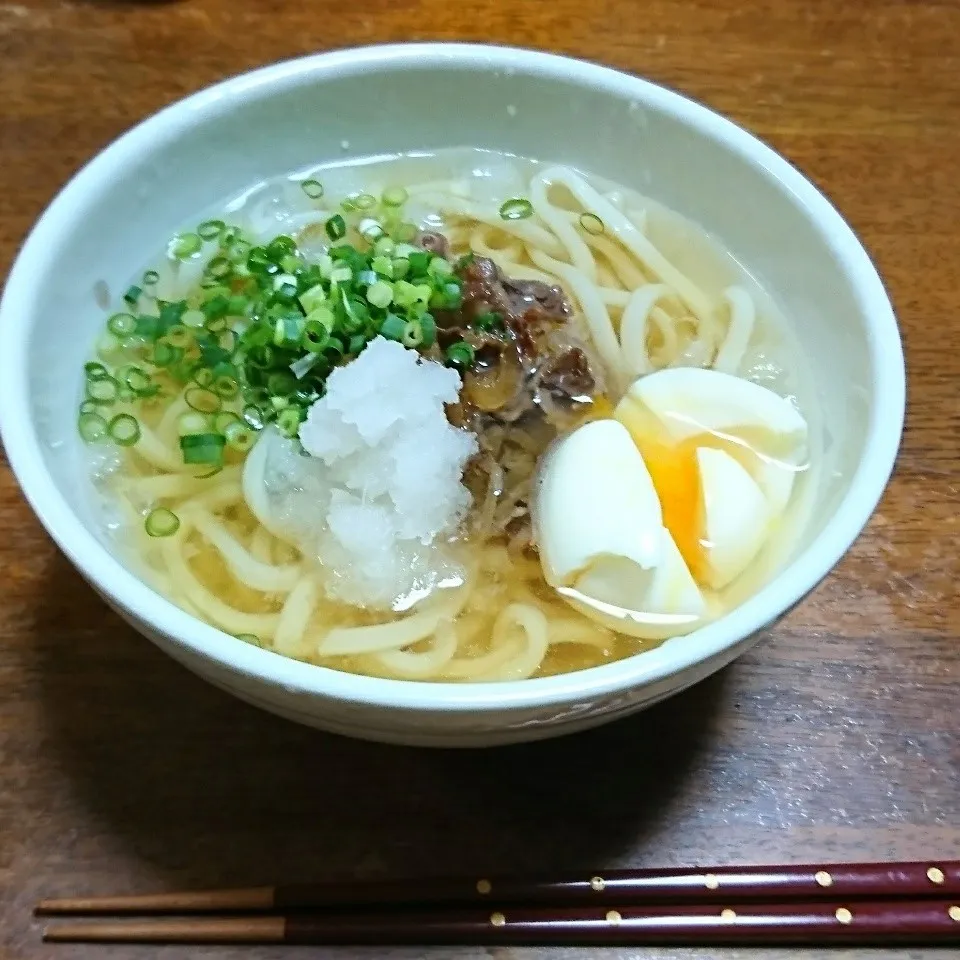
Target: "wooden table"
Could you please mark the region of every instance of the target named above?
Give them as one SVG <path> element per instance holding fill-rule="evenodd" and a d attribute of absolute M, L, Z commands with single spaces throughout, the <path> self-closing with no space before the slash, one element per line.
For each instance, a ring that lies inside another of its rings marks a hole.
<path fill-rule="evenodd" d="M 326 3 L 249 0 L 186 0 L 172 3 L 24 0 L 0 6 L 0 271 L 6 271 L 23 236 L 61 182 L 109 140 L 157 107 L 224 76 L 280 58 L 345 45 L 413 39 L 474 39 L 540 46 L 608 62 L 680 89 L 731 116 L 776 146 L 834 198 L 875 255 L 899 310 L 908 350 L 911 413 L 897 475 L 867 532 L 828 581 L 752 651 L 723 674 L 645 715 L 572 739 L 487 753 L 421 752 L 352 742 L 301 729 L 246 707 L 190 676 L 121 624 L 59 556 L 23 502 L 7 469 L 0 478 L 0 958 L 155 956 L 152 951 L 121 947 L 108 951 L 44 947 L 28 910 L 41 894 L 426 872 L 823 859 L 935 858 L 960 856 L 960 615 L 954 605 L 960 496 L 960 166 L 960 10 L 956 3 L 891 0 L 849 5 L 828 0 L 504 0 Z M 593 951 L 430 951 L 436 957 L 594 957 Z M 169 949 L 163 957 L 280 957 L 281 950 Z M 747 957 L 738 951 L 613 951 L 610 957 Z M 313 951 L 310 956 L 416 958 L 428 950 Z M 871 957 L 907 956 L 891 948 Z"/>

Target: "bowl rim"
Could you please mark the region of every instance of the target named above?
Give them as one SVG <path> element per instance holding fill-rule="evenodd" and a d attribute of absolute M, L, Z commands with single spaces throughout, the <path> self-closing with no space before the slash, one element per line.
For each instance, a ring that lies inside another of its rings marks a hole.
<path fill-rule="evenodd" d="M 30 506 L 57 545 L 92 585 L 159 635 L 224 670 L 278 687 L 290 694 L 333 699 L 342 703 L 411 711 L 482 713 L 549 707 L 607 697 L 666 680 L 707 661 L 726 662 L 724 654 L 758 634 L 796 604 L 825 577 L 857 538 L 878 504 L 892 472 L 902 436 L 906 389 L 903 350 L 895 315 L 881 278 L 861 242 L 831 202 L 785 158 L 740 126 L 687 96 L 644 79 L 591 61 L 511 46 L 441 42 L 360 46 L 289 59 L 230 77 L 170 104 L 122 134 L 73 175 L 38 219 L 14 261 L 0 305 L 0 324 L 10 338 L 0 356 L 0 432 L 9 463 Z M 44 464 L 40 440 L 31 423 L 27 360 L 32 331 L 18 322 L 27 314 L 45 274 L 44 248 L 73 215 L 85 194 L 120 173 L 127 163 L 214 115 L 232 110 L 248 99 L 368 71 L 387 72 L 416 68 L 455 69 L 459 68 L 510 71 L 592 88 L 667 113 L 735 155 L 788 194 L 804 212 L 851 281 L 865 325 L 876 400 L 870 416 L 863 455 L 847 491 L 825 529 L 766 586 L 717 622 L 640 654 L 597 667 L 546 678 L 478 683 L 440 683 L 365 677 L 300 662 L 242 642 L 193 617 L 149 587 L 112 556 L 71 510 Z"/>

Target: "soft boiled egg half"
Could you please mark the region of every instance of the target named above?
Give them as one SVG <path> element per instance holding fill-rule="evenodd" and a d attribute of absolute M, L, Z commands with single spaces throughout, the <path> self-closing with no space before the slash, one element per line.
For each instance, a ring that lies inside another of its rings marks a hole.
<path fill-rule="evenodd" d="M 647 375 L 634 382 L 614 411 L 614 418 L 587 423 L 559 441 L 540 466 L 534 514 L 535 532 L 545 577 L 572 605 L 624 632 L 653 640 L 690 631 L 711 615 L 711 596 L 736 580 L 756 558 L 772 534 L 789 501 L 796 476 L 807 464 L 807 423 L 788 400 L 750 381 L 708 369 L 678 368 Z"/>

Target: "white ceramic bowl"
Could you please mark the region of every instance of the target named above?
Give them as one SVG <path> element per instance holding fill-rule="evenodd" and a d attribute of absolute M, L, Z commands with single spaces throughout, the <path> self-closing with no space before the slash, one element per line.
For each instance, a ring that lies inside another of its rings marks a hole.
<path fill-rule="evenodd" d="M 537 739 L 585 728 L 634 712 L 687 687 L 729 663 L 822 579 L 852 543 L 875 507 L 891 472 L 901 434 L 905 393 L 903 355 L 894 314 L 877 273 L 855 235 L 826 199 L 786 161 L 739 127 L 676 93 L 601 66 L 539 53 L 498 47 L 434 44 L 353 49 L 286 62 L 228 80 L 165 109 L 117 140 L 72 179 L 39 221 L 14 264 L 0 307 L 0 417 L 8 459 L 39 519 L 80 572 L 126 620 L 187 668 L 248 702 L 309 725 L 362 738 L 420 745 L 478 746 Z M 103 318 L 93 293 L 96 280 L 121 290 L 163 240 L 211 204 L 264 178 L 326 159 L 461 145 L 485 147 L 574 165 L 644 191 L 703 225 L 763 282 L 792 322 L 814 367 L 827 421 L 846 426 L 841 474 L 825 494 L 799 554 L 767 587 L 719 622 L 631 659 L 569 675 L 511 683 L 464 685 L 399 682 L 359 677 L 295 662 L 237 641 L 181 611 L 149 588 L 112 555 L 86 501 L 75 422 L 84 361 Z"/>

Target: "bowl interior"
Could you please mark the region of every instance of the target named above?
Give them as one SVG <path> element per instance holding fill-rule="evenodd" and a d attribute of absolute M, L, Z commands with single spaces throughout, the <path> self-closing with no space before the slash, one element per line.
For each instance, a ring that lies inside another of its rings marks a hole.
<path fill-rule="evenodd" d="M 727 122 L 660 88 L 588 65 L 518 52 L 443 46 L 416 55 L 383 49 L 328 56 L 268 69 L 204 92 L 136 129 L 85 169 L 44 218 L 23 254 L 6 309 L 16 308 L 17 338 L 24 337 L 22 385 L 29 389 L 26 422 L 3 426 L 38 444 L 43 465 L 61 497 L 92 534 L 107 545 L 77 472 L 82 470 L 75 418 L 83 364 L 105 317 L 95 293 L 104 284 L 115 297 L 171 234 L 215 203 L 269 176 L 322 161 L 467 145 L 569 164 L 640 190 L 699 223 L 755 275 L 791 322 L 810 365 L 835 460 L 802 543 L 812 545 L 832 519 L 863 462 L 877 408 L 877 351 L 892 351 L 885 361 L 894 372 L 900 344 L 882 342 L 864 320 L 870 308 L 850 271 L 850 256 L 863 258 L 866 279 L 883 293 L 859 246 L 830 207 L 782 161 Z M 892 460 L 896 436 L 875 465 L 870 490 L 879 494 Z M 776 615 L 793 599 L 788 592 L 767 598 L 767 612 Z M 815 220 L 804 207 L 813 201 L 835 220 Z M 864 515 L 837 549 L 845 549 Z M 29 494 L 32 478 L 19 471 Z"/>

